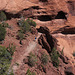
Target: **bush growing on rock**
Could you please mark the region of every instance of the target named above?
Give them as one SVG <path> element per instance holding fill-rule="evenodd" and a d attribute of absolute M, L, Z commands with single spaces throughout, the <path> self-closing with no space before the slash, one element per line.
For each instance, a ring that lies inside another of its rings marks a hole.
<path fill-rule="evenodd" d="M 31 72 L 28 68 L 26 75 L 36 75 L 35 72 Z"/>
<path fill-rule="evenodd" d="M 0 23 L 0 41 L 4 40 L 5 38 L 6 30 Z"/>
<path fill-rule="evenodd" d="M 19 40 L 23 40 L 24 38 L 24 34 L 23 33 L 19 31 L 17 36 Z"/>
<path fill-rule="evenodd" d="M 30 24 L 29 26 L 28 22 L 25 21 L 22 28 L 24 33 L 31 31 L 30 30 Z"/>
<path fill-rule="evenodd" d="M 32 26 L 36 27 L 36 23 L 32 20 L 28 19 L 26 21 L 23 17 L 22 19 L 18 21 L 18 25 L 20 26 L 23 31 L 23 33 L 29 32 L 30 30 L 30 26 Z"/>
<path fill-rule="evenodd" d="M 51 58 L 53 65 L 53 66 L 58 67 L 59 65 L 59 58 L 58 60 L 59 56 L 58 51 L 57 52 L 55 48 L 54 47 L 51 53 Z"/>
<path fill-rule="evenodd" d="M 22 40 L 23 40 L 25 36 L 24 36 L 23 32 L 19 31 L 17 36 L 20 41 L 20 44 L 22 44 Z"/>
<path fill-rule="evenodd" d="M 41 56 L 41 60 L 44 65 L 46 65 L 48 63 L 49 59 L 48 55 L 45 53 L 44 52 Z"/>
<path fill-rule="evenodd" d="M 11 61 L 12 57 L 11 59 L 11 54 L 9 53 L 5 47 L 0 46 L 0 75 L 7 75 L 7 74 Z"/>
<path fill-rule="evenodd" d="M 6 16 L 4 12 L 2 10 L 0 13 L 0 21 L 5 21 L 6 20 Z"/>
<path fill-rule="evenodd" d="M 23 19 L 22 19 L 18 21 L 18 25 L 22 28 L 20 29 L 23 30 L 23 33 L 29 32 L 30 30 L 30 26 L 28 22 L 27 22 Z"/>
<path fill-rule="evenodd" d="M 35 22 L 32 20 L 29 19 L 29 17 L 26 21 L 31 25 L 29 26 L 32 26 L 36 27 L 36 22 Z"/>
<path fill-rule="evenodd" d="M 14 43 L 10 44 L 9 45 L 7 48 L 7 49 L 11 55 L 11 57 L 14 53 L 16 49 L 16 48 L 17 47 L 12 44 Z"/>
<path fill-rule="evenodd" d="M 34 54 L 30 53 L 28 59 L 28 63 L 31 67 L 35 66 L 36 62 L 37 62 L 37 58 Z"/>
<path fill-rule="evenodd" d="M 10 26 L 7 24 L 9 23 L 7 23 L 3 21 L 1 24 L 3 28 L 4 26 L 5 28 Z"/>

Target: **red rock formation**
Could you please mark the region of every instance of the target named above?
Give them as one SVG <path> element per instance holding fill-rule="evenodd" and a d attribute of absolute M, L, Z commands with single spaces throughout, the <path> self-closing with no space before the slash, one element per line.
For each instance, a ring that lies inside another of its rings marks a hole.
<path fill-rule="evenodd" d="M 26 17 L 26 18 L 30 17 L 28 18 L 32 18 L 36 21 L 37 25 L 37 29 L 38 27 L 39 29 L 38 31 L 42 33 L 41 37 L 39 38 L 39 42 L 43 48 L 44 47 L 45 48 L 44 51 L 51 52 L 51 51 L 54 47 L 58 49 L 59 49 L 60 56 L 59 58 L 60 62 L 59 67 L 58 69 L 54 67 L 53 66 L 51 61 L 49 64 L 50 65 L 45 66 L 46 73 L 45 74 L 43 70 L 41 70 L 41 71 L 35 67 L 31 68 L 26 64 L 23 63 L 19 69 L 16 74 L 19 75 L 24 74 L 24 75 L 27 73 L 22 73 L 25 71 L 26 72 L 29 67 L 32 71 L 34 70 L 36 71 L 38 75 L 40 74 L 41 75 L 63 75 L 67 74 L 66 75 L 70 74 L 74 75 L 75 70 L 72 70 L 75 68 L 74 63 L 75 65 L 75 59 L 72 54 L 75 49 L 75 34 L 74 36 L 75 32 L 75 0 L 0 0 L 0 11 L 4 11 L 7 16 L 7 19 L 15 18 L 19 18 L 22 15 Z M 14 19 L 8 21 L 8 22 L 11 26 L 12 24 L 14 28 L 11 30 L 7 28 L 7 34 L 3 45 L 8 47 L 9 43 L 13 43 L 17 46 L 17 50 L 14 55 L 13 58 L 12 62 L 15 63 L 18 59 L 19 61 L 20 55 L 21 57 L 24 53 L 25 48 L 29 45 L 27 44 L 31 42 L 30 41 L 34 40 L 34 37 L 32 35 L 27 38 L 29 40 L 23 40 L 23 45 L 22 47 L 19 43 L 19 42 L 20 41 L 15 38 L 17 34 L 17 32 L 19 29 L 17 25 L 16 20 L 12 20 Z M 37 34 L 37 30 L 34 28 L 32 28 L 32 32 L 33 34 Z M 35 52 L 38 48 L 40 51 L 44 50 L 40 48 L 40 46 L 38 46 L 35 50 Z M 61 53 L 61 52 L 63 48 L 64 47 L 63 53 L 65 54 L 63 56 Z M 55 33 L 56 34 L 51 34 L 51 33 Z M 57 42 L 59 45 L 58 47 Z M 40 60 L 39 63 L 41 63 Z M 45 26 L 47 27 L 42 27 Z M 74 67 L 69 67 L 72 66 Z M 58 39 L 58 42 L 57 41 Z M 39 53 L 40 55 L 40 52 Z"/>
<path fill-rule="evenodd" d="M 53 48 L 57 48 L 57 41 L 50 33 L 49 29 L 46 27 L 41 26 L 38 30 L 40 32 L 44 34 L 40 36 L 42 37 L 39 38 L 39 42 L 42 46 L 43 47 L 46 49 L 47 49 L 48 53 L 49 51 L 50 53 Z"/>

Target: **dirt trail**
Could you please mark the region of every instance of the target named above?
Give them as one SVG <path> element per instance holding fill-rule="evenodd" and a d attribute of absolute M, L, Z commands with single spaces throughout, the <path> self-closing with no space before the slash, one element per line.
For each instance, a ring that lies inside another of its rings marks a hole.
<path fill-rule="evenodd" d="M 26 55 L 27 57 L 29 53 L 34 50 L 37 45 L 38 39 L 41 35 L 41 33 L 38 33 L 38 35 L 36 41 L 33 41 L 30 43 L 29 44 L 25 50 L 24 56 L 23 54 L 21 59 L 20 57 L 21 61 Z"/>
<path fill-rule="evenodd" d="M 25 50 L 23 51 L 25 51 L 23 55 L 21 56 L 19 60 L 17 60 L 18 65 L 19 63 L 19 68 L 17 65 L 13 65 L 13 69 L 14 73 L 17 69 L 19 69 L 23 62 L 23 59 L 27 56 L 28 56 L 29 53 L 35 49 L 37 45 L 38 39 L 41 35 L 43 33 L 38 33 L 37 39 L 34 41 L 33 41 L 30 43 L 29 44 Z"/>

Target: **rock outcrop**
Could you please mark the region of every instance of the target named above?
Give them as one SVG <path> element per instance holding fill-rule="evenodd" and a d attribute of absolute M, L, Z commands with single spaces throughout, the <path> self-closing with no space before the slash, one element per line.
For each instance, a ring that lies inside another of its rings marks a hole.
<path fill-rule="evenodd" d="M 50 51 L 54 48 L 57 48 L 57 41 L 50 33 L 49 29 L 46 27 L 42 26 L 37 30 L 42 33 L 44 33 L 40 36 L 39 40 L 39 44 L 43 45 L 41 46 L 44 47 L 48 52 L 52 52 Z"/>
<path fill-rule="evenodd" d="M 43 20 L 43 16 L 44 18 L 45 19 L 50 20 L 56 17 L 57 14 L 59 14 L 58 17 L 61 18 L 63 17 L 60 17 L 60 14 L 63 14 L 60 12 L 63 12 L 66 16 L 68 12 L 69 14 L 69 8 L 68 10 L 67 4 L 65 0 L 61 1 L 63 0 L 45 0 L 47 1 L 39 0 L 34 1 L 36 0 L 12 0 L 14 1 L 10 0 L 0 0 L 0 10 L 2 10 L 6 12 L 8 12 L 14 14 L 21 14 L 22 12 L 22 15 L 29 17 L 38 18 L 39 20 Z"/>

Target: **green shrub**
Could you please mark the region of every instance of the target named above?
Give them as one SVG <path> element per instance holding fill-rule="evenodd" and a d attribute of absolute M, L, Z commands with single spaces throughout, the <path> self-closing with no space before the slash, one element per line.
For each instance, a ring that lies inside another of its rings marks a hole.
<path fill-rule="evenodd" d="M 0 21 L 5 21 L 6 20 L 6 16 L 4 12 L 2 10 L 0 13 Z"/>
<path fill-rule="evenodd" d="M 29 18 L 25 21 L 27 22 L 31 25 L 29 26 L 33 26 L 36 27 L 36 21 L 35 23 L 32 19 L 31 21 Z"/>
<path fill-rule="evenodd" d="M 19 40 L 23 40 L 24 38 L 24 34 L 22 32 L 18 32 L 18 35 L 17 36 Z"/>
<path fill-rule="evenodd" d="M 9 68 L 11 61 L 12 58 L 10 53 L 9 53 L 5 47 L 0 46 L 0 75 L 7 75 L 7 72 Z"/>
<path fill-rule="evenodd" d="M 29 26 L 28 22 L 25 21 L 23 24 L 22 29 L 24 33 L 31 31 L 30 30 L 30 24 Z"/>
<path fill-rule="evenodd" d="M 1 22 L 2 27 L 9 27 L 8 23 L 7 23 L 3 21 L 2 24 Z"/>
<path fill-rule="evenodd" d="M 16 49 L 16 48 L 17 47 L 12 44 L 14 43 L 10 44 L 9 45 L 7 48 L 7 49 L 11 55 L 11 57 L 14 53 Z"/>
<path fill-rule="evenodd" d="M 20 41 L 21 46 L 22 45 L 22 41 L 25 37 L 23 32 L 21 31 L 19 31 L 17 37 L 17 39 L 21 40 Z"/>
<path fill-rule="evenodd" d="M 6 29 L 3 27 L 2 26 L 0 23 L 0 41 L 1 41 L 5 39 Z"/>
<path fill-rule="evenodd" d="M 33 54 L 31 52 L 28 58 L 28 63 L 31 67 L 35 66 L 35 65 L 37 61 L 37 57 Z"/>
<path fill-rule="evenodd" d="M 48 55 L 45 53 L 44 52 L 41 56 L 41 60 L 44 65 L 46 65 L 48 63 L 49 59 Z"/>
<path fill-rule="evenodd" d="M 18 21 L 19 28 L 20 26 L 22 31 L 23 29 L 23 33 L 29 32 L 30 30 L 30 26 L 32 26 L 36 27 L 36 23 L 32 20 L 29 19 L 29 17 L 26 21 L 25 18 L 20 18 L 22 19 Z"/>
<path fill-rule="evenodd" d="M 23 30 L 23 33 L 29 32 L 30 30 L 30 26 L 28 22 L 27 22 L 23 19 L 22 19 L 18 21 L 18 25 L 22 28 L 20 29 Z"/>
<path fill-rule="evenodd" d="M 52 59 L 53 66 L 58 67 L 59 65 L 59 61 L 58 56 L 59 58 L 58 50 L 57 52 L 55 48 L 53 48 L 51 55 L 51 61 Z"/>
<path fill-rule="evenodd" d="M 28 68 L 26 75 L 36 75 L 36 73 L 35 72 L 31 72 Z"/>

